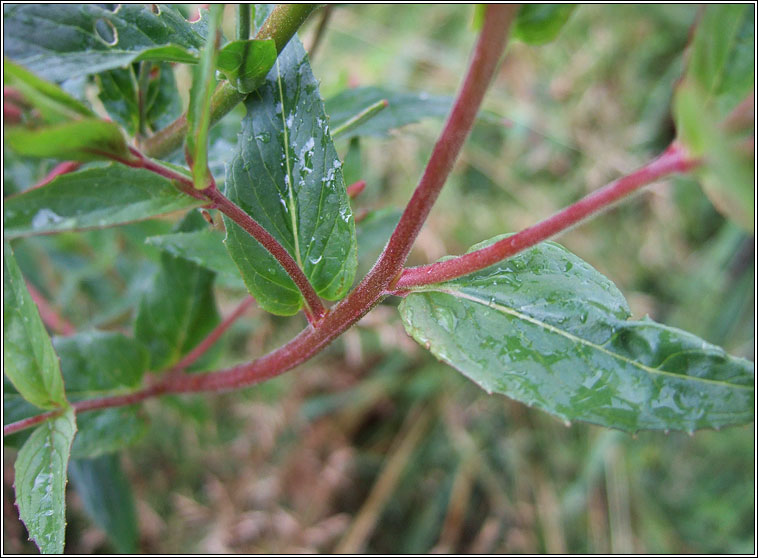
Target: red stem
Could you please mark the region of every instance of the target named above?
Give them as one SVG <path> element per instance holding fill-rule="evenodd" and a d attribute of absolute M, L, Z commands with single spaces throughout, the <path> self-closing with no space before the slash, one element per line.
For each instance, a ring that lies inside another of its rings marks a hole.
<path fill-rule="evenodd" d="M 41 180 L 36 184 L 30 188 L 30 190 L 44 186 L 51 182 L 58 176 L 72 172 L 76 170 L 81 166 L 81 162 L 75 161 L 65 161 L 57 165 Z"/>
<path fill-rule="evenodd" d="M 3 435 L 7 436 L 16 432 L 29 428 L 61 414 L 63 410 L 58 409 L 51 411 L 23 419 L 13 423 L 3 426 Z"/>
<path fill-rule="evenodd" d="M 186 369 L 203 355 L 255 301 L 254 297 L 248 297 L 243 300 L 231 314 L 227 317 L 199 344 L 178 363 L 172 368 L 177 371 Z"/>
<path fill-rule="evenodd" d="M 73 335 L 76 331 L 73 325 L 59 314 L 40 292 L 30 283 L 26 281 L 26 285 L 32 299 L 38 308 L 42 321 L 55 332 L 64 335 Z"/>
<path fill-rule="evenodd" d="M 646 185 L 672 173 L 689 171 L 699 162 L 689 158 L 683 148 L 677 144 L 672 144 L 663 154 L 636 171 L 609 184 L 585 197 L 548 218 L 516 234 L 503 239 L 485 248 L 465 254 L 456 258 L 423 266 L 405 269 L 395 287 L 399 291 L 410 288 L 450 280 L 483 269 L 553 236 L 569 228 Z"/>

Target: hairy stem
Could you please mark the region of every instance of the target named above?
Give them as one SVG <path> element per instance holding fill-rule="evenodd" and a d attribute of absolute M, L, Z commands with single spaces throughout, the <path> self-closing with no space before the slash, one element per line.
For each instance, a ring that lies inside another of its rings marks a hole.
<path fill-rule="evenodd" d="M 256 39 L 274 39 L 278 53 L 282 50 L 305 20 L 318 5 L 312 4 L 280 4 L 272 12 L 257 34 Z M 172 123 L 143 142 L 140 146 L 146 155 L 153 158 L 161 158 L 169 155 L 181 147 L 188 130 L 186 113 Z M 211 99 L 210 120 L 211 126 L 217 122 L 247 96 L 239 92 L 227 81 L 218 86 Z"/>
<path fill-rule="evenodd" d="M 606 209 L 619 200 L 662 177 L 678 172 L 688 171 L 699 163 L 695 160 L 690 158 L 681 146 L 673 143 L 662 155 L 636 171 L 609 184 L 585 197 L 548 218 L 518 233 L 497 242 L 485 248 L 445 261 L 404 270 L 395 287 L 398 292 L 414 287 L 447 281 L 485 268 L 541 242 L 571 227 L 598 212 Z"/>

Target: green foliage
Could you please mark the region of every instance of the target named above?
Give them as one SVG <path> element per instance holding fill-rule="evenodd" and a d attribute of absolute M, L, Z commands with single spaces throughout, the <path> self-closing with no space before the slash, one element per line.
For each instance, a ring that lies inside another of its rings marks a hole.
<path fill-rule="evenodd" d="M 342 298 L 352 283 L 356 266 L 356 246 L 354 222 L 345 189 L 340 162 L 329 135 L 327 120 L 316 81 L 310 69 L 304 49 L 295 37 L 280 54 L 276 65 L 261 88 L 246 100 L 247 111 L 236 151 L 227 169 L 226 195 L 257 221 L 279 241 L 301 267 L 319 295 L 329 300 Z M 250 292 L 265 310 L 280 315 L 294 315 L 303 304 L 301 293 L 279 263 L 238 225 L 224 216 L 227 232 L 226 245 Z"/>
<path fill-rule="evenodd" d="M 151 218 L 175 211 L 194 207 L 200 204 L 198 200 L 182 194 L 166 179 L 148 171 L 113 164 L 103 167 L 95 167 L 72 173 L 61 175 L 47 185 L 7 199 L 4 205 L 4 234 L 6 238 L 113 226 Z"/>
<path fill-rule="evenodd" d="M 565 420 L 581 420 L 634 432 L 641 429 L 687 430 L 743 424 L 752 420 L 754 371 L 753 363 L 728 356 L 724 351 L 688 333 L 647 320 L 627 321 L 630 311 L 622 295 L 608 279 L 557 244 L 545 243 L 483 270 L 455 280 L 422 289 L 406 297 L 400 309 L 407 332 L 439 358 L 460 370 L 487 391 L 501 393 L 549 412 Z M 472 251 L 496 242 L 497 238 L 473 247 Z"/>
<path fill-rule="evenodd" d="M 513 37 L 529 44 L 543 44 L 554 40 L 560 32 L 575 9 L 577 5 L 561 4 L 528 4 L 521 7 L 517 15 L 513 30 Z"/>
<path fill-rule="evenodd" d="M 694 155 L 705 158 L 706 164 L 701 176 L 703 188 L 716 207 L 749 231 L 754 231 L 755 170 L 751 144 L 747 136 L 753 132 L 752 119 L 743 114 L 736 122 L 728 122 L 727 117 L 743 102 L 749 103 L 742 111 L 754 111 L 752 94 L 754 81 L 754 6 L 742 5 L 719 5 L 706 8 L 692 41 L 687 70 L 678 88 L 675 99 L 674 112 L 679 138 Z"/>
<path fill-rule="evenodd" d="M 94 459 L 81 460 L 75 458 L 69 465 L 69 473 L 71 480 L 82 500 L 84 506 L 91 519 L 106 532 L 116 551 L 123 554 L 133 554 L 138 552 L 138 528 L 134 500 L 129 482 L 121 467 L 118 456 L 110 455 Z"/>
<path fill-rule="evenodd" d="M 62 554 L 64 548 L 65 524 L 65 489 L 70 448 L 76 429 L 75 415 L 72 409 L 68 409 L 65 413 L 40 425 L 25 443 L 17 455 L 15 466 L 15 475 L 16 505 L 31 537 L 43 553 Z"/>
<path fill-rule="evenodd" d="M 3 363 L 4 373 L 23 397 L 31 403 L 42 409 L 51 409 L 67 405 L 59 362 L 36 307 L 27 289 L 10 247 L 6 244 L 3 249 Z"/>
<path fill-rule="evenodd" d="M 217 67 L 226 77 L 229 82 L 241 93 L 249 93 L 255 90 L 263 81 L 276 60 L 277 53 L 275 44 L 273 40 L 238 40 L 227 43 L 218 53 Z"/>

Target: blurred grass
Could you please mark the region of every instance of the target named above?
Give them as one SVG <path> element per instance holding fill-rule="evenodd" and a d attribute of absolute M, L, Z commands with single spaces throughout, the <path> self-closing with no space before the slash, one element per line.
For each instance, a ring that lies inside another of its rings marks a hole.
<path fill-rule="evenodd" d="M 390 299 L 316 359 L 283 377 L 240 393 L 150 401 L 145 405 L 153 426 L 147 438 L 122 458 L 137 495 L 142 553 L 320 552 L 425 553 L 754 553 L 754 426 L 693 435 L 642 433 L 635 437 L 583 424 L 566 425 L 504 397 L 490 397 L 414 344 L 405 334 Z M 668 108 L 696 6 L 589 5 L 578 8 L 556 42 L 536 48 L 513 43 L 484 104 L 506 120 L 504 125 L 480 124 L 474 131 L 410 258 L 422 264 L 500 233 L 523 228 L 650 159 L 674 137 Z M 617 283 L 629 300 L 636 318 L 644 315 L 689 330 L 740 355 L 754 359 L 754 241 L 715 212 L 694 181 L 684 178 L 666 181 L 562 236 L 560 241 Z M 379 85 L 395 89 L 455 94 L 474 41 L 471 6 L 336 6 L 313 66 L 325 98 L 350 85 Z M 20 244 L 16 254 L 25 272 L 75 323 L 127 328 L 135 285 L 150 273 L 151 260 L 136 266 L 144 237 L 159 233 L 162 225 L 145 223 L 116 231 L 38 239 Z M 365 139 L 361 141 L 365 192 L 353 203 L 357 210 L 404 206 L 443 123 L 428 121 L 399 130 L 387 140 Z M 300 319 L 279 319 L 253 309 L 225 337 L 229 361 L 248 359 L 283 343 L 303 325 Z M 85 518 L 76 494 L 70 494 L 68 553 L 109 552 L 108 542 Z M 9 552 L 29 550 L 17 526 L 8 525 L 3 534 Z M 98 306 L 116 297 L 123 302 L 123 314 L 99 315 Z M 233 308 L 241 293 L 219 292 L 221 311 Z M 302 36 L 307 47 L 318 23 L 313 19 Z M 57 271 L 56 258 L 64 259 L 68 274 Z"/>

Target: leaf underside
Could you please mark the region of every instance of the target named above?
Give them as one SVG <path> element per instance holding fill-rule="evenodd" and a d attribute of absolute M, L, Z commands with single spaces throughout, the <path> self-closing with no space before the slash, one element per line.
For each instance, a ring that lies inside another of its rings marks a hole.
<path fill-rule="evenodd" d="M 731 356 L 691 334 L 647 320 L 627 321 L 630 312 L 622 295 L 612 283 L 586 263 L 555 243 L 543 243 L 514 257 L 473 274 L 409 294 L 399 307 L 407 332 L 439 358 L 455 367 L 488 392 L 497 392 L 546 411 L 566 421 L 580 420 L 629 431 L 644 429 L 685 430 L 743 424 L 753 419 L 754 364 Z"/>
<path fill-rule="evenodd" d="M 263 226 L 294 257 L 320 297 L 332 300 L 340 299 L 351 286 L 356 267 L 356 245 L 354 221 L 345 189 L 341 166 L 330 137 L 317 82 L 310 69 L 305 51 L 297 38 L 293 38 L 280 55 L 263 85 L 246 99 L 247 111 L 234 157 L 227 167 L 225 184 L 227 196 Z M 290 277 L 273 257 L 238 225 L 225 217 L 227 236 L 225 242 L 230 255 L 237 265 L 250 292 L 267 311 L 282 315 L 294 315 L 303 305 L 302 296 Z"/>

